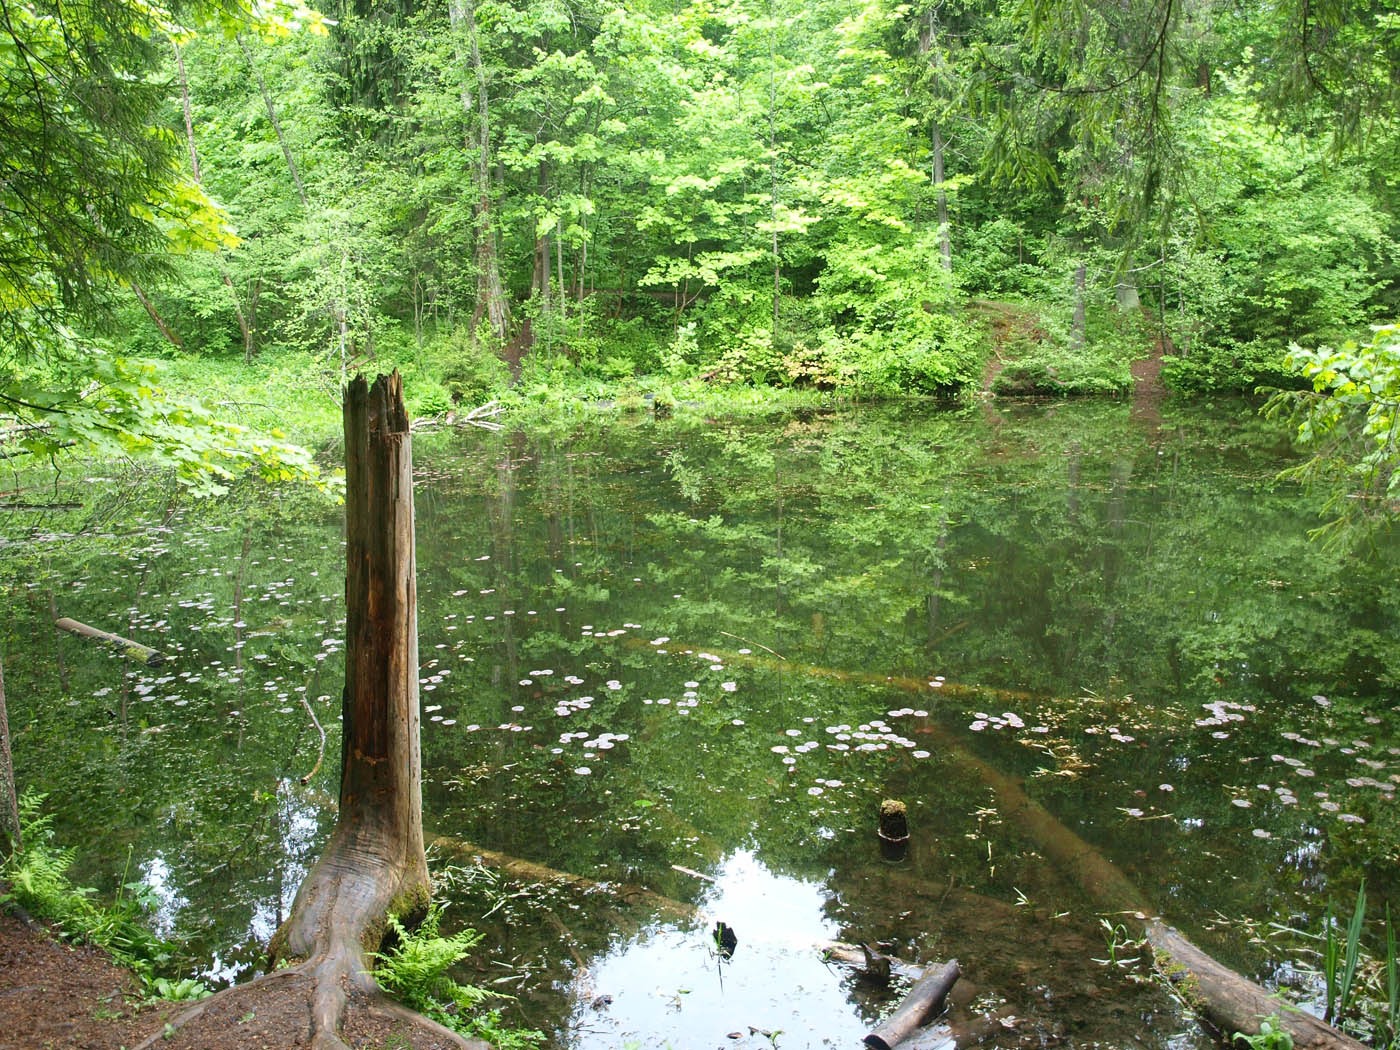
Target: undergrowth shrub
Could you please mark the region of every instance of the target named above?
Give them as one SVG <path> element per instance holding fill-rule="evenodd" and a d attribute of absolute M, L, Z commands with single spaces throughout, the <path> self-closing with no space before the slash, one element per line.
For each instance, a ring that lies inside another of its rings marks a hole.
<path fill-rule="evenodd" d="M 508 367 L 484 340 L 473 340 L 465 329 L 459 327 L 444 341 L 439 352 L 438 365 L 442 384 L 455 403 L 477 404 L 487 399 L 492 393 L 506 387 L 510 379 Z"/>
<path fill-rule="evenodd" d="M 66 940 L 93 944 L 107 951 L 118 964 L 133 971 L 141 980 L 147 994 L 157 998 L 197 998 L 210 993 L 206 985 L 190 979 L 172 980 L 157 974 L 171 962 L 171 946 L 149 930 L 144 921 L 156 904 L 149 887 L 138 881 L 127 881 L 125 871 L 115 901 L 105 905 L 98 902 L 94 888 L 74 886 L 68 874 L 75 857 L 74 850 L 55 846 L 51 816 L 41 812 L 46 795 L 28 790 L 19 799 L 23 846 L 0 864 L 0 876 L 9 883 L 9 891 L 0 896 L 0 906 L 14 901 L 35 917 L 55 924 L 60 936 Z"/>
<path fill-rule="evenodd" d="M 465 958 L 482 937 L 470 928 L 444 938 L 439 930 L 443 909 L 434 903 L 421 924 L 414 930 L 405 929 L 396 916 L 389 916 L 388 924 L 393 945 L 387 952 L 373 953 L 375 978 L 384 989 L 405 1005 L 463 1035 L 485 1039 L 499 1050 L 528 1050 L 543 1042 L 545 1034 L 532 1030 L 511 1028 L 503 1024 L 499 1009 L 476 1012 L 488 1000 L 510 998 L 502 994 L 457 982 L 450 974 L 451 967 Z"/>

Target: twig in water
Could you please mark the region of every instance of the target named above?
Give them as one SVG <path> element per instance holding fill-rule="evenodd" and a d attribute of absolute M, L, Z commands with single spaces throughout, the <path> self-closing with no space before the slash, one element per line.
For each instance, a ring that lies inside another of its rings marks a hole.
<path fill-rule="evenodd" d="M 320 739 L 318 757 L 311 771 L 300 779 L 301 785 L 306 785 L 321 767 L 324 756 L 326 734 L 307 699 L 304 692 L 298 694 L 301 703 L 319 734 Z"/>
<path fill-rule="evenodd" d="M 751 641 L 726 631 L 720 631 L 719 633 L 726 636 L 759 648 L 771 654 L 780 660 L 786 661 L 787 658 L 768 647 L 756 642 Z"/>

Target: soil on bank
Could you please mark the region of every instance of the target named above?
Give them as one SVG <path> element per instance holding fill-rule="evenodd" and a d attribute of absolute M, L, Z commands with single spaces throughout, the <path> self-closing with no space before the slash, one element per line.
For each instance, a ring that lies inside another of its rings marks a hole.
<path fill-rule="evenodd" d="M 0 914 L 0 1050 L 129 1050 L 164 1030 L 166 1022 L 188 1003 L 143 1005 L 140 983 L 97 948 L 63 944 L 43 925 L 28 926 L 10 915 Z M 280 989 L 275 981 L 259 995 L 256 1009 L 234 1015 L 216 1008 L 157 1044 L 161 1050 L 280 1050 L 308 1045 L 310 1029 L 304 989 L 290 986 Z M 405 1050 L 452 1050 L 449 1045 L 420 1030 L 356 1009 L 352 1001 L 344 1033 L 348 1043 L 359 1050 L 393 1047 Z"/>
<path fill-rule="evenodd" d="M 41 926 L 29 927 L 14 917 L 0 914 L 0 1050 L 109 1050 L 132 1046 L 163 1026 L 162 1012 L 142 1006 L 139 982 L 128 972 L 115 966 L 105 954 L 91 947 L 66 945 Z"/>

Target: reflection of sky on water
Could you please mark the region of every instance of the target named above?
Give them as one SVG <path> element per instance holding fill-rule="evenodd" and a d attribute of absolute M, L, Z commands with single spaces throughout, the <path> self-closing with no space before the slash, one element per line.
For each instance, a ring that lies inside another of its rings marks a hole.
<path fill-rule="evenodd" d="M 178 914 L 190 902 L 172 885 L 170 868 L 163 855 L 158 854 L 140 866 L 141 879 L 156 903 L 154 910 L 148 915 L 148 921 L 153 931 L 162 938 L 169 938 L 173 934 Z"/>
<path fill-rule="evenodd" d="M 248 926 L 248 939 L 263 946 L 268 943 L 283 919 L 288 915 L 297 890 L 308 869 L 307 861 L 317 840 L 320 824 L 318 817 L 319 809 L 312 799 L 300 795 L 300 789 L 293 781 L 283 780 L 279 786 L 277 802 L 281 850 L 279 899 L 263 899 L 254 902 Z M 204 973 L 206 977 L 219 981 L 232 981 L 241 974 L 238 965 L 224 963 L 216 953 L 212 964 Z"/>
<path fill-rule="evenodd" d="M 822 912 L 827 897 L 821 884 L 773 874 L 748 850 L 727 855 L 701 902 L 696 920 L 687 927 L 653 926 L 616 945 L 573 981 L 574 1008 L 569 1023 L 575 1050 L 617 1050 L 632 1041 L 644 1047 L 770 1046 L 769 1039 L 753 1029 L 778 1033 L 779 1046 L 855 1046 L 870 1028 L 848 1000 L 841 969 L 823 964 L 819 945 L 836 937 L 839 929 Z M 712 933 L 716 920 L 732 926 L 739 942 L 731 960 L 720 962 Z M 603 996 L 612 996 L 612 1003 L 593 1005 Z"/>

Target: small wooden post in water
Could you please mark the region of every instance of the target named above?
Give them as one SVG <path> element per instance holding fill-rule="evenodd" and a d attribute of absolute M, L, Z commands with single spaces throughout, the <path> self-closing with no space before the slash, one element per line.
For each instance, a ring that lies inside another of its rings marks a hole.
<path fill-rule="evenodd" d="M 901 861 L 907 853 L 910 836 L 907 819 L 907 809 L 902 801 L 886 799 L 880 805 L 878 832 L 882 855 L 887 861 Z"/>

